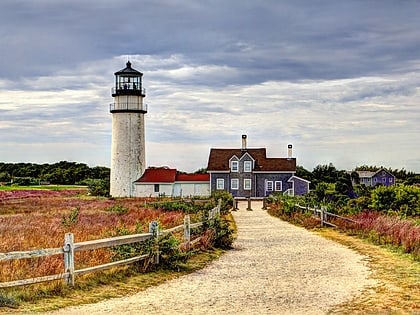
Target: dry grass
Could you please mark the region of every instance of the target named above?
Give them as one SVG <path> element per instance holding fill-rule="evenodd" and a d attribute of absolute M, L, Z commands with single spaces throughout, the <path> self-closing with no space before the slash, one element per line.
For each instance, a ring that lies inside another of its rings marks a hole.
<path fill-rule="evenodd" d="M 34 249 L 63 247 L 65 233 L 70 232 L 74 234 L 76 242 L 113 236 L 120 231 L 135 233 L 147 232 L 150 221 L 157 220 L 164 229 L 183 224 L 184 213 L 180 211 L 167 211 L 147 208 L 146 203 L 151 202 L 150 198 L 131 198 L 113 199 L 90 197 L 86 195 L 86 191 L 64 190 L 59 191 L 33 190 L 23 190 L 19 191 L 0 191 L 0 252 L 23 251 Z M 79 277 L 74 288 L 67 287 L 61 280 L 2 290 L 0 294 L 1 304 L 8 307 L 0 307 L 0 312 L 14 312 L 21 313 L 51 310 L 69 305 L 91 303 L 111 297 L 117 297 L 137 292 L 148 287 L 201 268 L 210 261 L 220 256 L 224 251 L 212 250 L 194 256 L 178 271 L 160 270 L 149 273 L 141 273 L 142 265 L 117 268 L 109 271 L 91 274 Z M 57 255 L 52 257 L 4 261 L 0 262 L 0 282 L 61 273 L 64 269 L 62 256 Z M 107 249 L 99 249 L 91 251 L 76 253 L 76 269 L 112 262 L 114 253 Z M 8 305 L 8 298 L 13 302 Z"/>
<path fill-rule="evenodd" d="M 373 273 L 372 277 L 378 281 L 378 286 L 366 289 L 362 294 L 351 301 L 335 308 L 331 313 L 344 314 L 420 314 L 420 263 L 412 259 L 409 255 L 400 253 L 387 248 L 370 244 L 363 240 L 336 231 L 331 229 L 323 229 L 316 232 L 319 234 L 351 248 L 368 257 L 368 263 Z"/>
<path fill-rule="evenodd" d="M 146 199 L 132 198 L 114 200 L 87 196 L 86 191 L 64 190 L 58 191 L 36 190 L 0 191 L 0 252 L 24 251 L 36 249 L 57 248 L 64 246 L 64 235 L 69 232 L 73 233 L 76 242 L 103 238 L 116 235 L 121 230 L 131 233 L 138 233 L 147 232 L 150 221 L 157 220 L 163 228 L 169 228 L 183 223 L 184 212 L 179 211 L 165 211 L 150 209 L 145 206 Z M 3 261 L 0 262 L 0 282 L 4 282 L 63 273 L 64 269 L 64 263 L 61 254 L 49 257 Z M 0 292 L 0 298 L 5 295 L 14 297 L 17 301 L 29 301 L 53 294 L 61 295 L 64 285 L 60 282 L 44 283 L 16 289 L 5 289 Z M 75 253 L 76 269 L 79 269 L 104 264 L 112 261 L 115 253 L 106 248 Z M 124 210 L 116 213 L 115 209 Z"/>

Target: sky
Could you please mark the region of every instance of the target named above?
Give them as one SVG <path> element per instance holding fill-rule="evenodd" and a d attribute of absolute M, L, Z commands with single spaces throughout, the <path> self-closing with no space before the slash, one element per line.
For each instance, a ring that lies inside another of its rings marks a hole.
<path fill-rule="evenodd" d="M 242 134 L 248 135 L 248 147 L 267 148 L 268 157 L 287 157 L 287 144 L 293 144 L 293 154 L 298 164 L 310 170 L 317 166 L 331 163 L 339 169 L 351 170 L 360 165 L 374 165 L 420 172 L 420 0 L 349 0 L 345 1 L 303 0 L 117 0 L 2 0 L 0 16 L 0 162 L 54 163 L 63 160 L 85 163 L 91 166 L 110 166 L 112 114 L 108 113 L 115 72 L 123 68 L 129 59 L 135 69 L 142 72 L 148 108 L 145 125 L 146 135 L 146 165 L 151 166 L 166 166 L 189 172 L 206 167 L 210 148 L 240 148 Z"/>

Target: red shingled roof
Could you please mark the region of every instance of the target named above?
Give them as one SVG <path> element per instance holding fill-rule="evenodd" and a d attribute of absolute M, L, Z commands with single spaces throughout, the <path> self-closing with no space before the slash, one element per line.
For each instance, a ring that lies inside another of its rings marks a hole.
<path fill-rule="evenodd" d="M 210 178 L 210 174 L 177 174 L 177 169 L 171 169 L 163 167 L 159 168 L 149 168 L 145 170 L 145 172 L 140 179 L 135 182 L 146 183 L 174 183 L 175 181 L 192 182 L 209 182 Z"/>
<path fill-rule="evenodd" d="M 176 169 L 162 168 L 147 168 L 141 178 L 136 181 L 136 182 L 149 183 L 166 183 L 164 182 L 173 183 L 175 180 L 177 171 Z"/>
<path fill-rule="evenodd" d="M 229 161 L 234 155 L 240 159 L 244 154 L 248 153 L 255 161 L 255 167 L 253 171 L 296 171 L 296 158 L 266 158 L 266 148 L 248 149 L 244 150 L 238 149 L 213 149 L 213 147 L 210 151 L 207 169 L 209 171 L 229 171 L 230 168 Z"/>
<path fill-rule="evenodd" d="M 183 181 L 188 182 L 186 181 L 193 182 L 201 182 L 201 181 L 205 182 L 209 182 L 210 180 L 210 174 L 177 174 L 176 177 L 176 181 Z"/>

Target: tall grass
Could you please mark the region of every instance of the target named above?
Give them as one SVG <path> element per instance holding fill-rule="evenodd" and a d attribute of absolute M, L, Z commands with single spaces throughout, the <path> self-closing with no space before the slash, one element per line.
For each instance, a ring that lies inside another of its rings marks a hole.
<path fill-rule="evenodd" d="M 147 200 L 137 198 L 116 200 L 88 197 L 77 191 L 0 191 L 0 252 L 23 251 L 37 249 L 62 247 L 64 243 L 64 235 L 69 232 L 74 234 L 76 242 L 102 238 L 111 236 L 119 228 L 123 227 L 131 233 L 148 231 L 148 223 L 156 219 L 162 227 L 167 228 L 182 224 L 184 214 L 180 211 L 164 211 L 157 209 L 151 209 L 143 207 Z M 64 271 L 63 258 L 60 254 L 51 257 L 5 261 L 0 262 L 0 282 L 61 273 Z M 112 262 L 114 253 L 107 249 L 99 249 L 91 251 L 77 252 L 75 259 L 77 269 Z M 108 210 L 121 208 L 128 210 L 120 212 Z"/>
<path fill-rule="evenodd" d="M 377 244 L 395 246 L 412 255 L 414 259 L 420 261 L 420 225 L 413 219 L 408 218 L 404 219 L 398 216 L 386 215 L 377 211 L 365 211 L 352 215 L 346 216 L 357 222 L 357 224 L 352 223 L 339 219 L 332 220 L 335 225 L 341 230 L 364 237 Z M 272 196 L 269 200 L 270 204 L 269 213 L 295 224 L 301 225 L 307 228 L 312 228 L 319 227 L 319 219 L 314 218 L 311 212 L 306 212 L 301 210 L 294 206 L 299 201 L 294 198 L 287 196 Z"/>

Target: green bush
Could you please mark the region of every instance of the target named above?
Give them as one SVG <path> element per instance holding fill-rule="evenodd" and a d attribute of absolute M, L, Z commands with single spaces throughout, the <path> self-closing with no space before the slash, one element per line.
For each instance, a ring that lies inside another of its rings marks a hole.
<path fill-rule="evenodd" d="M 217 206 L 218 204 L 219 198 L 221 201 L 221 214 L 225 214 L 229 212 L 230 208 L 231 210 L 233 206 L 233 200 L 234 200 L 233 196 L 229 193 L 224 191 L 219 191 L 221 192 L 216 192 L 212 193 L 211 199 L 211 203 L 207 206 L 208 210 L 209 210 Z"/>
<path fill-rule="evenodd" d="M 126 244 L 112 247 L 111 249 L 113 253 L 113 260 L 116 261 L 147 254 L 149 258 L 139 263 L 138 266 L 141 266 L 143 271 L 151 270 L 155 268 L 164 269 L 178 270 L 181 263 L 185 262 L 189 254 L 182 251 L 179 246 L 180 244 L 179 240 L 171 234 L 169 234 L 159 237 L 158 242 L 153 238 L 146 241 L 129 244 Z M 123 225 L 116 228 L 112 234 L 113 237 L 134 234 L 124 225 Z M 152 264 L 152 261 L 154 261 L 157 249 L 159 252 L 159 265 Z M 139 223 L 136 228 L 135 234 L 139 234 L 142 233 L 142 227 Z"/>
<path fill-rule="evenodd" d="M 77 224 L 79 216 L 80 210 L 80 206 L 76 206 L 68 215 L 63 214 L 62 217 L 61 222 L 63 226 L 68 227 Z"/>
<path fill-rule="evenodd" d="M 201 228 L 201 234 L 205 234 L 211 236 L 210 242 L 212 247 L 224 249 L 228 249 L 232 248 L 232 245 L 234 240 L 233 233 L 233 229 L 231 229 L 229 224 L 227 220 L 223 217 L 217 214 L 213 219 L 209 219 L 208 215 L 208 211 L 205 211 L 202 220 L 203 224 Z"/>
<path fill-rule="evenodd" d="M 17 308 L 19 304 L 16 300 L 16 299 L 5 296 L 2 294 L 0 294 L 0 307 L 6 307 L 13 308 Z"/>
<path fill-rule="evenodd" d="M 152 205 L 156 209 L 160 209 L 166 211 L 182 211 L 186 213 L 190 213 L 191 208 L 192 210 L 192 205 L 187 203 L 183 201 L 167 201 L 163 202 L 157 202 Z"/>
<path fill-rule="evenodd" d="M 106 211 L 119 214 L 124 214 L 128 212 L 129 210 L 128 208 L 123 206 L 120 204 L 115 204 L 105 209 Z"/>
<path fill-rule="evenodd" d="M 374 189 L 371 194 L 371 201 L 370 208 L 389 214 L 397 214 L 405 216 L 420 216 L 420 187 L 401 185 L 397 186 L 379 186 Z"/>
<path fill-rule="evenodd" d="M 110 194 L 110 184 L 109 179 L 91 179 L 87 181 L 88 191 L 88 193 L 93 196 L 101 196 L 108 197 Z"/>

